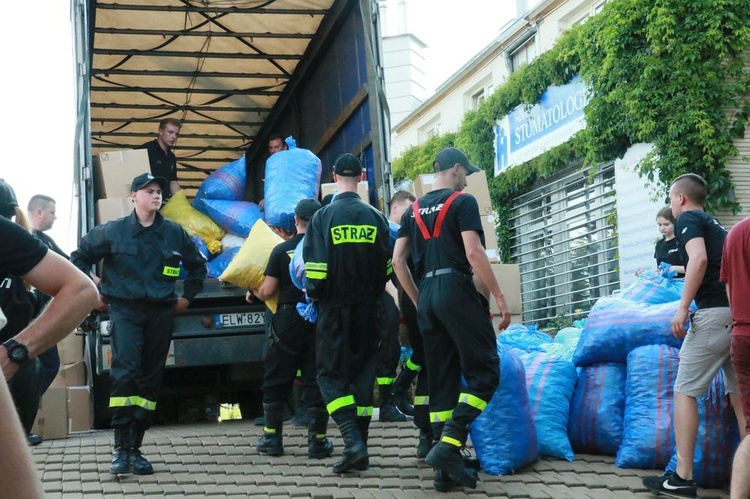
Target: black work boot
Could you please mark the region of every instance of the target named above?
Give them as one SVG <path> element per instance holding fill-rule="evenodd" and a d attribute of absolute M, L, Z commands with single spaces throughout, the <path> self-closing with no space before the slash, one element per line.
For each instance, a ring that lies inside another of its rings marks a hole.
<path fill-rule="evenodd" d="M 308 432 L 308 459 L 321 459 L 329 457 L 333 450 L 333 445 L 331 441 L 326 438 L 326 434 L 329 417 L 328 413 L 325 409 L 319 408 L 309 408 L 307 411 L 307 417 L 309 421 Z"/>
<path fill-rule="evenodd" d="M 435 475 L 433 484 L 436 491 L 443 492 L 449 492 L 454 488 L 462 485 L 455 481 L 445 472 L 437 468 Z M 472 467 L 469 466 L 469 463 L 466 463 L 467 468 L 467 472 L 477 478 L 478 471 Z"/>
<path fill-rule="evenodd" d="M 366 449 L 367 449 L 369 436 L 369 426 L 371 422 L 371 416 L 357 416 L 356 421 L 362 440 Z M 369 469 L 369 455 L 364 460 L 353 468 L 354 470 L 359 471 L 365 471 Z"/>
<path fill-rule="evenodd" d="M 335 473 L 344 473 L 353 470 L 358 470 L 362 465 L 368 461 L 367 449 L 357 424 L 355 420 L 347 420 L 340 423 L 339 426 L 345 445 L 341 459 L 332 466 Z"/>
<path fill-rule="evenodd" d="M 116 475 L 129 473 L 130 439 L 130 429 L 127 427 L 116 427 L 114 430 L 114 438 L 113 455 L 109 472 L 111 474 Z"/>
<path fill-rule="evenodd" d="M 392 397 L 390 385 L 380 385 L 379 390 L 381 403 L 379 413 L 379 421 L 384 422 L 402 422 L 406 421 L 406 416 L 399 411 Z"/>
<path fill-rule="evenodd" d="M 394 382 L 391 390 L 393 401 L 400 412 L 408 416 L 414 416 L 414 408 L 410 401 L 409 393 L 411 385 L 418 373 L 418 371 L 412 370 L 405 366 L 404 366 L 399 373 Z"/>
<path fill-rule="evenodd" d="M 145 433 L 145 430 L 141 429 L 136 426 L 131 426 L 130 430 L 131 442 L 131 450 L 129 458 L 129 466 L 130 472 L 136 475 L 150 475 L 154 473 L 152 465 L 147 459 L 143 457 L 140 450 Z"/>
<path fill-rule="evenodd" d="M 472 473 L 467 469 L 466 464 L 461 453 L 461 449 L 465 443 L 468 432 L 468 428 L 457 425 L 452 418 L 446 421 L 440 440 L 432 449 L 426 457 L 426 462 L 435 468 L 443 471 L 448 474 L 450 478 L 464 486 L 475 489 L 477 481 L 477 475 Z"/>
<path fill-rule="evenodd" d="M 283 428 L 285 404 L 281 403 L 264 404 L 264 411 L 265 423 L 263 431 L 263 435 L 259 438 L 256 448 L 261 454 L 266 454 L 270 456 L 279 456 L 283 454 L 283 447 L 282 432 Z"/>
<path fill-rule="evenodd" d="M 434 439 L 432 430 L 429 426 L 426 428 L 420 428 L 420 432 L 417 449 L 417 459 L 425 459 L 428 454 L 432 448 L 434 444 Z"/>

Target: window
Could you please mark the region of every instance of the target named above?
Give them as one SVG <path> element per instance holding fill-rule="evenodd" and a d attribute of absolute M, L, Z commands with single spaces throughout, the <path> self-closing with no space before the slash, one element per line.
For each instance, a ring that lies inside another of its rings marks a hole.
<path fill-rule="evenodd" d="M 521 66 L 521 65 L 530 63 L 533 59 L 535 55 L 535 37 L 531 37 L 531 38 L 513 51 L 509 56 L 511 72 L 516 72 Z"/>
<path fill-rule="evenodd" d="M 442 133 L 441 123 L 440 116 L 436 116 L 418 129 L 418 143 L 421 144 L 425 142 L 431 138 L 431 137 L 441 135 Z"/>
<path fill-rule="evenodd" d="M 523 303 L 523 321 L 537 323 L 543 327 L 550 319 L 561 316 L 574 320 L 584 317 L 598 298 L 609 295 L 619 287 L 618 261 L 616 257 L 617 241 L 614 229 L 609 223 L 608 216 L 615 209 L 613 164 L 599 166 L 594 179 L 589 178 L 590 171 L 577 171 L 572 167 L 556 179 L 516 199 L 515 216 L 511 221 L 515 235 L 512 241 L 511 255 L 513 260 L 520 265 Z"/>
<path fill-rule="evenodd" d="M 478 109 L 485 100 L 487 96 L 484 87 L 471 96 L 471 108 L 474 110 Z"/>

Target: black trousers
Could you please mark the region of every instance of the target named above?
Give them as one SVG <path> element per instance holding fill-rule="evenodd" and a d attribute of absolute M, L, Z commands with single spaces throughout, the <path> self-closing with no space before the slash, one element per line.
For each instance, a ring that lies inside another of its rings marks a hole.
<path fill-rule="evenodd" d="M 59 351 L 57 345 L 55 345 L 39 355 L 38 358 L 41 363 L 41 383 L 40 390 L 41 394 L 44 394 L 52 383 L 58 372 L 60 367 L 60 360 Z"/>
<path fill-rule="evenodd" d="M 315 355 L 315 325 L 304 320 L 296 310 L 294 304 L 280 305 L 276 313 L 272 318 L 272 341 L 266 352 L 264 360 L 264 379 L 263 383 L 264 403 L 286 403 L 296 377 L 297 370 L 302 370 L 302 383 L 300 397 L 300 401 L 305 407 L 324 408 L 324 403 L 316 380 Z"/>
<path fill-rule="evenodd" d="M 123 427 L 133 425 L 145 430 L 151 426 L 163 378 L 163 373 L 171 339 L 173 313 L 172 306 L 134 305 L 117 302 L 110 305 L 112 363 L 110 373 L 111 380 L 110 407 L 112 418 L 111 423 L 113 427 Z"/>
<path fill-rule="evenodd" d="M 433 424 L 440 424 L 451 417 L 459 426 L 466 426 L 478 417 L 493 395 L 499 383 L 499 362 L 494 331 L 488 312 L 474 286 L 471 277 L 456 272 L 425 279 L 420 283 L 420 295 L 417 309 L 419 329 L 423 335 L 426 361 L 428 368 L 430 399 L 430 417 Z M 461 390 L 461 377 L 463 373 L 467 386 Z"/>
<path fill-rule="evenodd" d="M 40 389 L 41 377 L 41 370 L 39 358 L 33 358 L 27 364 L 20 368 L 8 382 L 8 387 L 25 433 L 30 434 L 37 415 L 41 394 Z"/>
<path fill-rule="evenodd" d="M 380 343 L 377 352 L 377 358 L 376 377 L 379 385 L 391 385 L 395 379 L 400 357 L 400 345 L 398 336 L 399 316 L 399 311 L 391 295 L 385 291 L 378 300 L 377 307 L 378 313 L 377 317 Z"/>
<path fill-rule="evenodd" d="M 354 415 L 363 417 L 372 416 L 373 396 L 373 388 L 376 364 L 376 353 L 378 342 L 377 312 L 375 302 L 330 308 L 321 305 L 319 310 L 316 339 L 317 363 L 317 380 L 328 411 L 339 425 L 342 421 L 342 414 L 346 414 L 343 421 Z"/>
<path fill-rule="evenodd" d="M 406 293 L 402 293 L 400 301 L 401 313 L 404 319 L 408 332 L 410 345 L 412 349 L 412 353 L 410 359 L 402 369 L 406 369 L 415 366 L 419 366 L 417 381 L 414 394 L 414 425 L 421 429 L 428 429 L 430 424 L 429 415 L 429 395 L 428 368 L 425 358 L 425 354 L 423 338 L 418 326 L 417 311 L 414 304 Z"/>

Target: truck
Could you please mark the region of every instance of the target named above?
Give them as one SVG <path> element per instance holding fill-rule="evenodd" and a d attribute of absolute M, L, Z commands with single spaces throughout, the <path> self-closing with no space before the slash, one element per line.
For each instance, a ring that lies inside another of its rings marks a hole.
<path fill-rule="evenodd" d="M 77 116 L 75 133 L 74 174 L 79 219 L 78 236 L 84 235 L 94 226 L 95 188 L 93 157 L 106 152 L 132 149 L 155 137 L 160 120 L 172 116 L 184 124 L 175 151 L 178 164 L 178 181 L 190 198 L 213 171 L 245 154 L 247 171 L 245 200 L 257 202 L 261 198 L 268 137 L 277 132 L 294 136 L 298 145 L 312 151 L 322 160 L 322 182 L 330 181 L 332 164 L 339 155 L 349 152 L 361 158 L 366 170 L 369 202 L 383 211 L 392 186 L 389 158 L 390 124 L 385 94 L 377 0 L 284 0 L 252 1 L 134 0 L 72 0 L 71 13 L 75 41 Z M 244 416 L 259 414 L 264 344 L 264 305 L 245 303 L 244 290 L 210 278 L 185 314 L 176 317 L 162 392 L 157 408 L 157 420 L 168 422 L 198 420 L 219 403 L 239 403 Z M 106 321 L 101 321 L 86 335 L 85 354 L 96 429 L 108 427 L 109 369 L 111 358 Z"/>

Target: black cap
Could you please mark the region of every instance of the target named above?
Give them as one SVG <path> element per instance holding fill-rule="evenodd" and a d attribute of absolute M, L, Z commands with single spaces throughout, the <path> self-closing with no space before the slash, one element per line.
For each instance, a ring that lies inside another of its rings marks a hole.
<path fill-rule="evenodd" d="M 436 157 L 433 166 L 435 172 L 446 170 L 452 168 L 455 164 L 459 164 L 467 170 L 467 176 L 482 170 L 471 163 L 466 155 L 460 150 L 454 147 L 446 147 Z"/>
<path fill-rule="evenodd" d="M 334 167 L 334 173 L 337 175 L 349 177 L 357 177 L 361 176 L 363 169 L 362 163 L 360 161 L 357 157 L 348 153 L 339 157 L 336 161 Z"/>
<path fill-rule="evenodd" d="M 149 183 L 156 182 L 160 185 L 161 189 L 166 192 L 169 187 L 169 183 L 166 178 L 160 177 L 156 177 L 149 173 L 144 173 L 134 178 L 131 184 L 131 192 L 137 191 L 146 187 Z"/>
<path fill-rule="evenodd" d="M 321 204 L 316 199 L 307 198 L 299 201 L 294 210 L 296 216 L 301 220 L 305 221 L 309 221 L 315 213 L 321 208 Z"/>
<path fill-rule="evenodd" d="M 2 179 L 0 179 L 0 215 L 9 219 L 16 215 L 15 208 L 19 206 L 13 188 Z"/>

